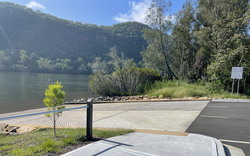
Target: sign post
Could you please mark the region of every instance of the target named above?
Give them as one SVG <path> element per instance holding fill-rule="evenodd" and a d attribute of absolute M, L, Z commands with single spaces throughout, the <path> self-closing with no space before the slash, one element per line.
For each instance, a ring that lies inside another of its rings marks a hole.
<path fill-rule="evenodd" d="M 231 92 L 233 95 L 234 87 L 234 80 L 233 78 L 232 87 L 232 92 Z"/>
<path fill-rule="evenodd" d="M 239 89 L 240 79 L 242 79 L 243 75 L 243 67 L 232 67 L 231 78 L 232 80 L 233 78 L 232 87 L 232 93 L 233 95 L 234 87 L 234 79 L 238 79 L 237 92 L 237 96 L 239 93 Z"/>

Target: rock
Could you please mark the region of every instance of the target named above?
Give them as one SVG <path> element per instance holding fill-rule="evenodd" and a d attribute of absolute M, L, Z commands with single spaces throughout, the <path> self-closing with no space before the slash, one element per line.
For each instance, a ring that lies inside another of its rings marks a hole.
<path fill-rule="evenodd" d="M 24 127 L 11 126 L 7 124 L 3 123 L 1 123 L 0 126 L 0 134 L 12 135 L 15 134 L 20 134 L 24 133 L 29 132 L 35 129 L 36 128 L 24 126 Z"/>
<path fill-rule="evenodd" d="M 0 123 L 0 133 L 5 131 L 5 130 L 8 126 L 8 124 L 4 123 Z"/>
<path fill-rule="evenodd" d="M 32 131 L 37 128 L 27 126 L 23 126 L 19 128 L 19 130 L 18 128 L 16 132 L 19 134 L 27 133 Z"/>
<path fill-rule="evenodd" d="M 16 133 L 16 132 L 19 127 L 13 126 L 9 126 L 5 128 L 5 132 L 7 132 L 12 133 L 10 132 L 15 133 Z"/>

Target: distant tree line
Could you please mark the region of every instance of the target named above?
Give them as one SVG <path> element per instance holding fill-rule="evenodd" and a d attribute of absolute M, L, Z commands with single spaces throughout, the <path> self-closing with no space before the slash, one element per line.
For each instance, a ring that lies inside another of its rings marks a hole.
<path fill-rule="evenodd" d="M 85 74 L 90 74 L 91 70 L 88 66 L 88 62 L 83 58 L 79 58 L 72 60 L 67 58 L 63 59 L 57 58 L 58 59 L 54 59 L 44 58 L 39 56 L 35 53 L 31 52 L 27 52 L 26 50 L 0 50 L 0 71 L 8 71 L 29 72 L 36 72 L 57 73 L 64 73 Z"/>
<path fill-rule="evenodd" d="M 54 16 L 37 11 L 33 11 L 32 9 L 17 4 L 6 2 L 0 2 L 0 50 L 10 49 L 21 50 L 25 50 L 28 52 L 32 52 L 44 58 L 49 58 L 54 61 L 58 58 L 63 59 L 67 58 L 75 61 L 78 57 L 87 60 L 90 62 L 96 57 L 105 57 L 110 47 L 115 46 L 127 56 L 137 61 L 141 60 L 140 51 L 148 45 L 142 37 L 142 30 L 149 27 L 144 24 L 136 22 L 130 22 L 115 24 L 111 26 L 100 26 L 92 24 L 86 24 L 79 22 L 71 21 L 58 18 Z"/>

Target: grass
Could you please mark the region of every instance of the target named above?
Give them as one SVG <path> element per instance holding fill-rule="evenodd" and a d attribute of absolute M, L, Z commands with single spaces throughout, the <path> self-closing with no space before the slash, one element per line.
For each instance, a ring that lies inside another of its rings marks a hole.
<path fill-rule="evenodd" d="M 219 98 L 225 98 L 244 99 L 249 99 L 249 97 L 245 95 L 241 95 L 233 94 L 223 91 L 212 91 L 206 86 L 210 84 L 203 85 L 205 84 L 190 84 L 185 82 L 173 81 L 159 81 L 157 82 L 151 86 L 151 89 L 146 92 L 146 94 L 152 97 L 157 97 L 162 96 L 165 98 L 176 98 L 195 97 L 200 97 Z"/>
<path fill-rule="evenodd" d="M 56 139 L 53 134 L 53 129 L 48 128 L 44 129 L 38 129 L 26 134 L 18 135 L 6 135 L 0 134 L 0 155 L 18 156 L 22 156 L 45 155 L 58 155 L 88 143 L 85 139 L 85 129 L 81 128 L 75 129 L 57 129 L 57 133 L 58 137 Z M 121 129 L 114 129 L 102 130 L 94 129 L 93 132 L 95 138 L 107 138 L 111 137 L 126 134 L 134 131 L 131 130 Z"/>

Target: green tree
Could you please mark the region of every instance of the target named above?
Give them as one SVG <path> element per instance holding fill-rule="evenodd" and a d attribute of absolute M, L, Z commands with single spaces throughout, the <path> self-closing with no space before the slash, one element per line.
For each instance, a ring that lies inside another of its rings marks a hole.
<path fill-rule="evenodd" d="M 37 61 L 39 69 L 43 71 L 54 71 L 55 67 L 53 64 L 53 61 L 47 58 L 44 58 L 42 57 L 37 60 Z"/>
<path fill-rule="evenodd" d="M 174 68 L 176 72 L 180 76 L 178 76 L 180 80 L 186 79 L 190 79 L 190 73 L 192 72 L 196 54 L 195 43 L 195 39 L 193 34 L 195 22 L 194 11 L 193 5 L 191 1 L 186 1 L 186 2 L 183 7 L 183 8 L 179 13 L 176 18 L 176 22 L 173 28 L 173 32 L 172 35 L 174 44 L 172 49 L 171 52 L 171 63 Z"/>
<path fill-rule="evenodd" d="M 64 101 L 65 96 L 65 92 L 61 90 L 63 87 L 60 82 L 58 82 L 58 81 L 54 84 L 49 85 L 47 89 L 45 91 L 45 99 L 44 97 L 43 101 L 45 105 L 48 109 L 48 111 L 53 111 L 60 110 L 65 108 L 66 107 L 62 105 Z M 52 117 L 53 126 L 54 130 L 54 135 L 56 138 L 56 122 L 58 118 L 59 118 L 62 113 L 63 112 L 55 112 L 51 114 L 46 114 L 47 117 Z"/>
<path fill-rule="evenodd" d="M 159 74 L 153 70 L 142 68 L 138 68 L 132 59 L 126 59 L 123 54 L 119 53 L 116 47 L 111 47 L 109 55 L 109 61 L 101 61 L 101 59 L 96 59 L 94 63 L 92 64 L 92 68 L 95 74 L 91 76 L 90 81 L 90 86 L 91 90 L 98 94 L 112 96 L 120 96 L 133 95 L 141 93 L 145 90 L 147 84 L 154 82 L 155 80 L 159 80 Z"/>
<path fill-rule="evenodd" d="M 198 33 L 198 37 L 200 45 L 200 50 L 205 49 L 210 52 L 210 56 L 211 57 L 207 58 L 211 62 L 207 64 L 207 72 L 209 80 L 217 83 L 219 87 L 227 90 L 231 87 L 230 82 L 230 77 L 231 67 L 236 66 L 242 66 L 248 69 L 250 60 L 249 55 L 250 51 L 249 46 L 249 39 L 247 17 L 248 6 L 249 0 L 243 0 L 239 1 L 235 0 L 200 0 L 199 4 L 200 18 L 201 23 L 202 23 L 200 31 Z M 204 31 L 209 33 L 207 38 L 203 33 Z M 248 70 L 245 70 L 245 76 L 249 76 Z"/>
<path fill-rule="evenodd" d="M 171 27 L 171 23 L 169 19 L 166 14 L 170 6 L 170 3 L 166 3 L 165 0 L 153 0 L 150 7 L 148 11 L 148 15 L 146 19 L 147 22 L 152 29 L 153 30 L 148 30 L 144 31 L 144 37 L 148 43 L 148 46 L 146 50 L 142 53 L 143 59 L 144 64 L 148 65 L 151 64 L 155 64 L 154 61 L 155 59 L 148 56 L 162 58 L 159 60 L 165 63 L 161 65 L 164 67 L 163 73 L 167 73 L 168 78 L 171 79 L 175 78 L 178 79 L 171 69 L 169 60 L 170 58 L 169 54 L 171 47 L 171 40 L 168 34 L 167 34 L 169 31 Z"/>
<path fill-rule="evenodd" d="M 107 63 L 104 59 L 103 62 L 100 57 L 97 57 L 97 59 L 96 57 L 92 63 L 90 63 L 91 68 L 93 73 L 99 73 L 106 74 L 111 72 L 109 70 L 111 69 L 109 68 Z"/>
<path fill-rule="evenodd" d="M 11 57 L 7 55 L 5 51 L 0 51 L 0 70 L 4 70 L 2 71 L 7 70 L 7 71 L 12 67 L 10 66 L 14 63 L 12 63 L 12 58 Z"/>

